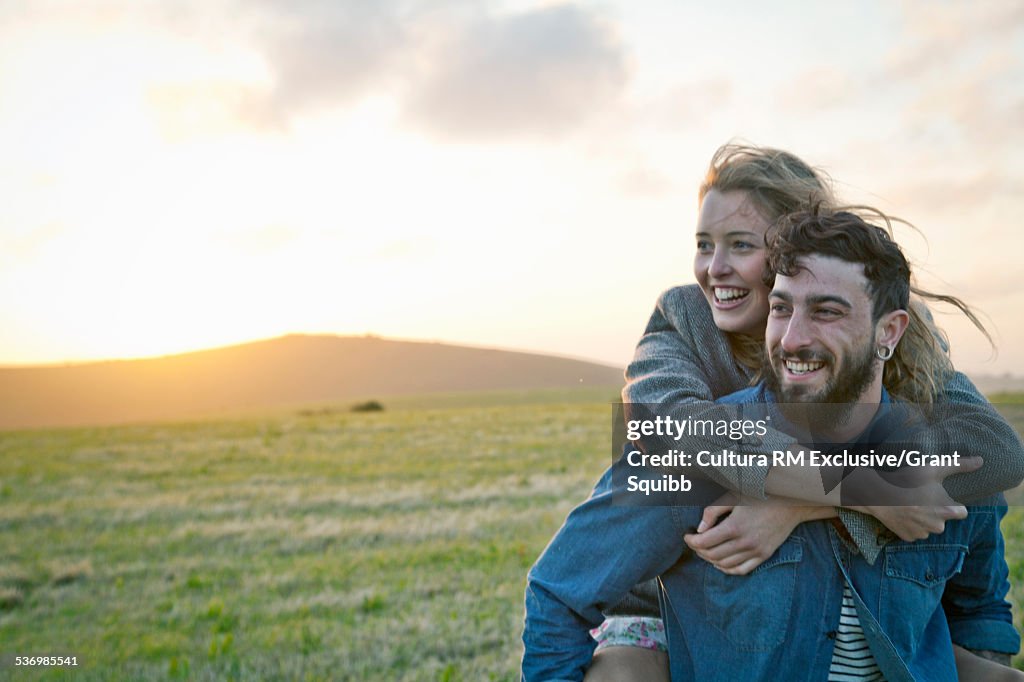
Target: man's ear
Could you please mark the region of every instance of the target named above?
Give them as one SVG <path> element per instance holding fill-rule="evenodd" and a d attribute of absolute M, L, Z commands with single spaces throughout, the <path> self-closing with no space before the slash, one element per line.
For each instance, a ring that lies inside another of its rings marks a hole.
<path fill-rule="evenodd" d="M 876 325 L 876 343 L 881 346 L 885 346 L 894 350 L 909 325 L 909 315 L 906 310 L 898 309 L 885 314 L 880 318 Z"/>

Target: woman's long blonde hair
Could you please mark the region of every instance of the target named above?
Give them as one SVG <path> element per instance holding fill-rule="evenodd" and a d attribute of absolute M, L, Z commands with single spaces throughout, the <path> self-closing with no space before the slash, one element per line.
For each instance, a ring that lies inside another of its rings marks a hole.
<path fill-rule="evenodd" d="M 867 207 L 839 207 L 828 174 L 811 166 L 796 156 L 783 150 L 742 144 L 725 144 L 713 156 L 698 195 L 700 203 L 711 189 L 721 192 L 744 191 L 763 218 L 773 225 L 785 215 L 817 205 L 824 210 L 853 210 L 870 222 L 884 224 L 891 236 L 893 222 L 904 222 Z M 991 337 L 974 312 L 959 298 L 927 291 L 911 283 L 910 323 L 891 360 L 885 363 L 883 383 L 894 397 L 907 402 L 930 404 L 942 393 L 952 370 L 945 334 L 937 328 L 924 300 L 947 303 L 959 309 L 992 343 Z M 743 334 L 725 332 L 732 350 L 739 363 L 758 371 L 753 380 L 759 380 L 764 352 L 764 340 Z"/>

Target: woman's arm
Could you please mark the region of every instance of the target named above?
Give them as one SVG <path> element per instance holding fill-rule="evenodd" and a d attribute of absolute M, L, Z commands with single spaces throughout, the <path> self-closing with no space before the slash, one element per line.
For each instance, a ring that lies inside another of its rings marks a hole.
<path fill-rule="evenodd" d="M 715 399 L 747 387 L 754 373 L 736 362 L 726 336 L 716 325 L 703 294 L 696 284 L 669 289 L 660 296 L 631 362 L 627 367 L 622 397 L 627 418 L 640 418 L 657 413 L 672 415 L 679 419 L 709 420 L 730 419 L 730 410 L 714 404 Z M 767 467 L 702 467 L 701 472 L 727 489 L 755 498 L 763 498 Z M 680 439 L 645 439 L 645 443 L 653 450 L 663 451 L 672 448 L 691 453 L 707 450 L 713 452 L 722 448 L 721 438 L 689 435 Z M 765 436 L 735 444 L 738 451 L 762 452 L 793 447 L 796 442 L 791 436 L 770 429 Z"/>
<path fill-rule="evenodd" d="M 685 535 L 684 540 L 696 554 L 723 572 L 732 575 L 745 575 L 769 558 L 800 523 L 837 517 L 837 511 L 834 507 L 816 506 L 798 506 L 795 501 L 785 504 L 774 501 L 742 499 L 734 493 L 728 493 L 712 505 L 705 507 L 697 532 Z"/>
<path fill-rule="evenodd" d="M 971 502 L 1016 487 L 1024 478 L 1024 445 L 1016 431 L 987 400 L 964 374 L 956 371 L 948 381 L 929 421 L 929 428 L 921 431 L 913 444 L 924 454 L 951 454 L 955 449 L 962 456 L 981 456 L 984 460 L 984 466 L 976 472 L 952 476 L 946 482 L 946 488 L 952 497 L 962 502 Z"/>
<path fill-rule="evenodd" d="M 752 372 L 737 365 L 726 337 L 717 327 L 702 293 L 696 285 L 672 288 L 661 295 L 626 372 L 623 402 L 641 409 L 671 412 L 695 418 L 709 418 L 717 414 L 712 400 L 747 386 Z M 1024 477 L 1024 448 L 1014 430 L 991 406 L 964 375 L 956 373 L 948 383 L 931 429 L 921 431 L 912 445 L 924 453 L 948 454 L 951 445 L 971 446 L 972 452 L 984 452 L 985 466 L 975 473 L 951 475 L 944 488 L 957 500 L 975 499 L 1017 485 Z M 769 492 L 821 505 L 835 504 L 837 500 L 823 492 L 815 469 L 788 467 L 772 470 L 769 483 L 769 467 L 705 467 L 702 472 L 724 488 L 761 500 Z M 951 517 L 952 500 L 938 500 L 933 490 L 904 496 L 904 505 L 924 505 L 931 499 L 934 511 L 920 510 L 914 519 L 881 511 L 878 515 L 903 521 L 894 531 L 907 540 L 926 534 Z M 737 444 L 736 451 L 767 452 L 777 449 L 801 449 L 792 437 L 771 428 L 761 439 Z M 840 515 L 860 547 L 873 544 L 878 526 L 841 510 Z M 692 452 L 721 446 L 721 442 L 697 437 L 658 444 Z"/>

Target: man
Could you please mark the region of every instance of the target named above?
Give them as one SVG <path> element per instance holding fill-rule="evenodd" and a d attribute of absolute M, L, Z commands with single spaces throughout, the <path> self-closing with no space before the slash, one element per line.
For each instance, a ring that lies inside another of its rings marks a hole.
<path fill-rule="evenodd" d="M 609 491 L 600 489 L 571 515 L 532 570 L 527 585 L 523 672 L 525 680 L 580 680 L 594 648 L 586 632 L 638 581 L 660 575 L 662 614 L 666 627 L 673 680 L 848 679 L 851 675 L 890 680 L 955 680 L 960 669 L 987 663 L 958 648 L 956 662 L 951 641 L 967 649 L 1015 653 L 1020 645 L 1004 597 L 1009 587 L 998 524 L 1004 510 L 978 506 L 964 519 L 947 523 L 944 532 L 915 543 L 889 542 L 878 560 L 870 565 L 830 522 L 803 523 L 762 566 L 748 576 L 728 576 L 691 554 L 681 539 L 698 525 L 702 509 L 682 506 L 639 507 L 612 503 L 612 497 L 623 493 L 620 480 Z M 882 368 L 906 328 L 910 267 L 887 234 L 850 214 L 820 215 L 807 213 L 779 229 L 769 251 L 769 268 L 776 274 L 766 335 L 766 382 L 722 399 L 732 405 L 767 403 L 778 408 L 779 418 L 793 422 L 805 417 L 788 404 L 833 403 L 823 424 L 818 413 L 809 426 L 828 441 L 853 442 L 906 426 L 882 415 L 881 406 L 890 402 L 882 384 Z M 856 476 L 880 476 L 872 469 Z"/>

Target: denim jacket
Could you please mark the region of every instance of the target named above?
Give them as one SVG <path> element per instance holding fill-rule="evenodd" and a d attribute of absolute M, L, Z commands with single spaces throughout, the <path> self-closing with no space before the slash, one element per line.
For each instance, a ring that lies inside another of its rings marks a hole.
<path fill-rule="evenodd" d="M 945 532 L 914 543 L 889 542 L 873 566 L 842 540 L 830 522 L 802 523 L 769 559 L 747 576 L 727 576 L 692 553 L 683 541 L 683 534 L 695 532 L 703 509 L 683 506 L 633 506 L 612 503 L 617 488 L 609 469 L 588 500 L 574 510 L 528 574 L 522 679 L 526 681 L 582 680 L 595 646 L 588 632 L 638 582 L 659 576 L 662 613 L 668 638 L 672 680 L 827 680 L 841 604 L 843 578 L 851 585 L 864 633 L 886 680 L 957 680 L 951 641 L 968 648 L 1016 653 L 1020 643 L 1005 597 L 1009 587 L 999 524 L 1006 507 L 972 507 L 966 520 L 947 522 Z"/>

